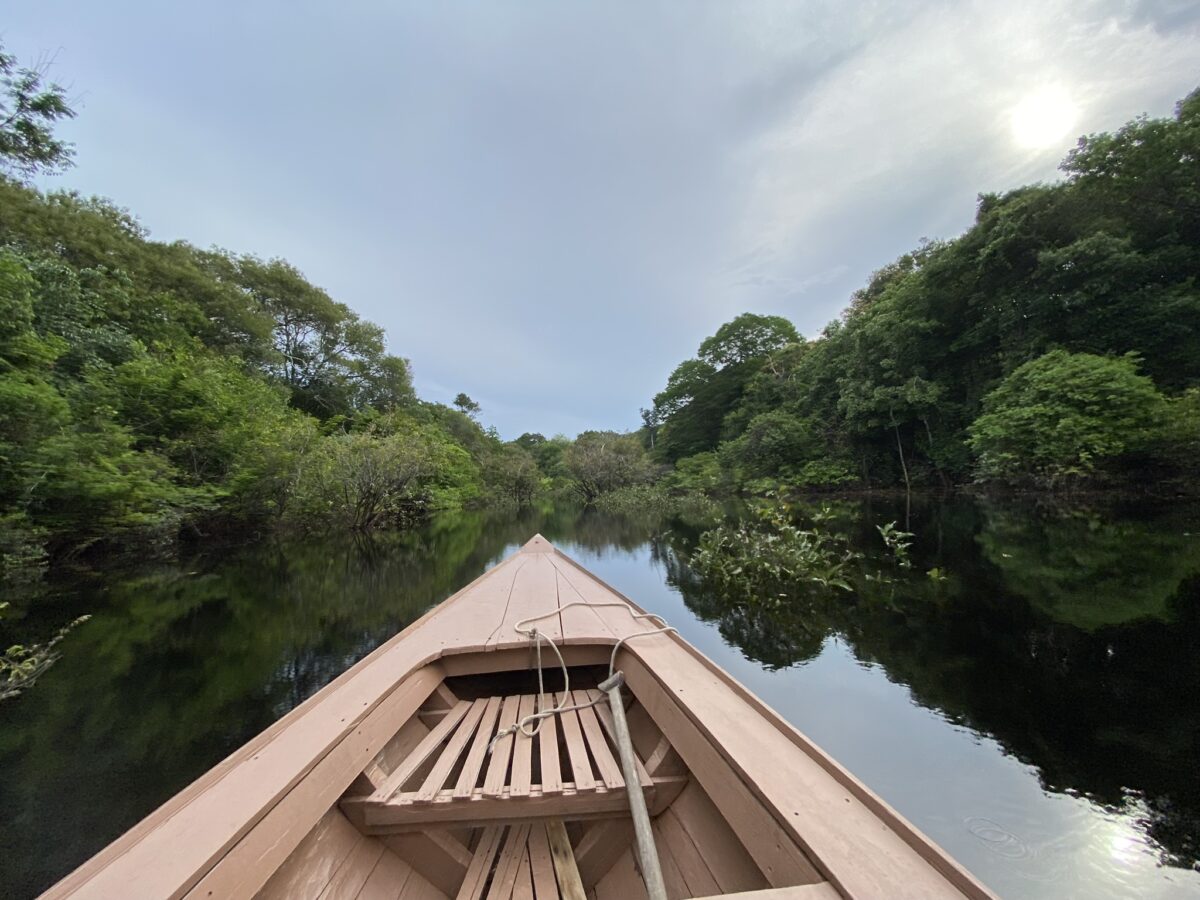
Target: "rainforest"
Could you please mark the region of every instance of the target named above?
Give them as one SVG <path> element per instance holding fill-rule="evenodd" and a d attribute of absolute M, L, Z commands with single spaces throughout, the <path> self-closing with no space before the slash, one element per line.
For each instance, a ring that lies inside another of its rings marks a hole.
<path fill-rule="evenodd" d="M 975 224 L 959 237 L 926 242 L 879 269 L 821 334 L 806 339 L 786 318 L 746 313 L 718 327 L 649 399 L 636 430 L 547 437 L 531 431 L 509 442 L 482 423 L 479 405 L 463 392 L 451 407 L 416 397 L 407 359 L 389 348 L 383 331 L 306 279 L 297 264 L 238 251 L 154 241 L 134 215 L 110 200 L 34 188 L 31 176 L 69 166 L 74 149 L 54 138 L 54 124 L 73 115 L 63 90 L 4 54 L 7 117 L 0 142 L 0 411 L 0 570 L 11 583 L 35 581 L 54 562 L 128 547 L 169 549 L 179 542 L 241 531 L 408 528 L 437 511 L 501 504 L 527 505 L 539 496 L 573 496 L 585 504 L 668 503 L 682 496 L 728 497 L 896 489 L 1027 491 L 1056 496 L 1091 491 L 1132 491 L 1168 496 L 1194 491 L 1200 442 L 1200 91 L 1179 101 L 1174 118 L 1133 120 L 1117 131 L 1084 136 L 1062 162 L 1063 180 L 979 197 Z"/>

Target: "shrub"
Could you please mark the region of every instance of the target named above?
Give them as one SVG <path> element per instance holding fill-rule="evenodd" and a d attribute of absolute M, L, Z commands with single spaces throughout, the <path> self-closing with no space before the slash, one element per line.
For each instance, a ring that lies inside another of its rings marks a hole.
<path fill-rule="evenodd" d="M 666 487 L 672 490 L 714 493 L 721 489 L 723 477 L 717 454 L 713 452 L 704 452 L 678 460 L 673 471 L 668 474 L 664 481 Z"/>
<path fill-rule="evenodd" d="M 407 430 L 384 434 L 373 431 L 334 435 L 323 439 L 303 461 L 296 487 L 287 507 L 287 518 L 303 528 L 328 521 L 353 530 L 367 530 L 388 525 L 407 525 L 434 509 L 458 506 L 479 492 L 479 471 L 467 452 L 435 428 L 415 425 Z"/>
<path fill-rule="evenodd" d="M 1129 355 L 1117 358 L 1054 350 L 1017 368 L 984 399 L 983 412 L 969 428 L 971 448 L 977 456 L 976 473 L 982 479 L 1031 480 L 1051 486 L 1064 480 L 1096 475 L 1103 464 L 1148 443 L 1164 409 L 1164 399 L 1150 379 L 1137 373 L 1137 359 Z"/>
<path fill-rule="evenodd" d="M 574 488 L 585 503 L 593 503 L 604 493 L 620 488 L 649 481 L 651 476 L 651 467 L 640 439 L 635 435 L 590 431 L 581 434 L 563 453 L 563 461 L 572 479 Z"/>
<path fill-rule="evenodd" d="M 734 524 L 724 524 L 703 533 L 691 563 L 701 576 L 722 590 L 736 589 L 764 602 L 774 602 L 782 591 L 801 582 L 850 590 L 845 569 L 859 555 L 850 549 L 845 536 L 825 530 L 824 526 L 830 516 L 827 509 L 814 514 L 812 529 L 803 529 L 794 524 L 783 507 L 773 503 L 760 509 L 754 519 Z"/>

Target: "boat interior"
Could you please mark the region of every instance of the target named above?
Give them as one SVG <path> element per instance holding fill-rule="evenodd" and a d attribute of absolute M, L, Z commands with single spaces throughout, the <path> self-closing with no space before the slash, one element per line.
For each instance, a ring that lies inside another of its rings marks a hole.
<path fill-rule="evenodd" d="M 641 610 L 539 536 L 430 611 L 193 782 L 46 892 L 52 900 L 264 898 L 413 898 L 629 900 L 745 895 L 747 900 L 991 898 L 985 887 L 829 756 L 655 617 Z M 531 734 L 512 734 L 516 723 L 552 704 L 558 710 Z"/>
<path fill-rule="evenodd" d="M 441 675 L 417 709 L 382 744 L 259 891 L 261 898 L 463 898 L 467 900 L 587 900 L 638 900 L 648 895 L 638 865 L 633 821 L 608 696 L 597 688 L 608 675 L 608 647 L 568 647 L 569 683 L 557 667 L 545 669 L 542 695 L 528 652 L 473 655 L 443 660 Z M 753 796 L 719 748 L 706 739 L 665 688 L 648 678 L 622 690 L 623 706 L 667 893 L 672 900 L 789 888 L 788 896 L 816 900 L 841 896 L 773 818 L 773 810 Z M 543 719 L 532 738 L 520 732 L 492 739 L 538 709 L 547 705 L 581 706 Z M 479 671 L 499 663 L 510 669 Z"/>

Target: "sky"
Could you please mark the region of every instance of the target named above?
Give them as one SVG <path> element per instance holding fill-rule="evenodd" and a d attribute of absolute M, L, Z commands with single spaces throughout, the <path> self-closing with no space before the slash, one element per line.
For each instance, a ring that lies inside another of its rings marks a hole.
<path fill-rule="evenodd" d="M 134 212 L 153 237 L 287 259 L 338 300 L 387 329 L 390 352 L 410 358 L 419 395 L 446 403 L 462 390 L 482 404 L 481 419 L 510 440 L 525 431 L 573 434 L 588 428 L 632 429 L 673 368 L 724 322 L 745 311 L 787 316 L 804 335 L 816 336 L 872 273 L 926 238 L 952 238 L 972 223 L 977 195 L 1059 177 L 1056 167 L 1078 135 L 1115 128 L 1137 115 L 1165 116 L 1200 80 L 1200 5 L 1188 0 L 1003 0 L 999 2 L 560 2 L 407 2 L 216 0 L 199 4 L 39 1 L 6 9 L 0 39 L 24 64 L 46 58 L 80 114 L 59 132 L 77 145 L 77 166 L 43 185 L 105 196 Z"/>

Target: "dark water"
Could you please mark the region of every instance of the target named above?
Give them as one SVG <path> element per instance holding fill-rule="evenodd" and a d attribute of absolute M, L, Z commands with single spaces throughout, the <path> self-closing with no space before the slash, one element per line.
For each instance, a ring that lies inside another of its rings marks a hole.
<path fill-rule="evenodd" d="M 605 580 L 678 626 L 683 635 L 770 703 L 1005 898 L 1200 897 L 1200 507 L 1052 511 L 962 500 L 914 505 L 909 529 L 917 533 L 911 570 L 889 568 L 873 525 L 905 517 L 891 501 L 839 504 L 841 522 L 868 556 L 862 569 L 884 574 L 851 594 L 815 595 L 770 609 L 721 599 L 694 576 L 685 563 L 702 525 L 677 519 L 612 517 L 561 507 L 515 515 L 473 513 L 446 517 L 418 533 L 366 541 L 276 542 L 210 550 L 182 561 L 76 576 L 56 584 L 32 612 L 1 627 L 0 643 L 42 638 L 76 614 L 96 614 L 62 643 L 63 657 L 26 695 L 0 704 L 0 897 L 25 897 L 47 886 L 428 608 L 539 530 Z"/>

